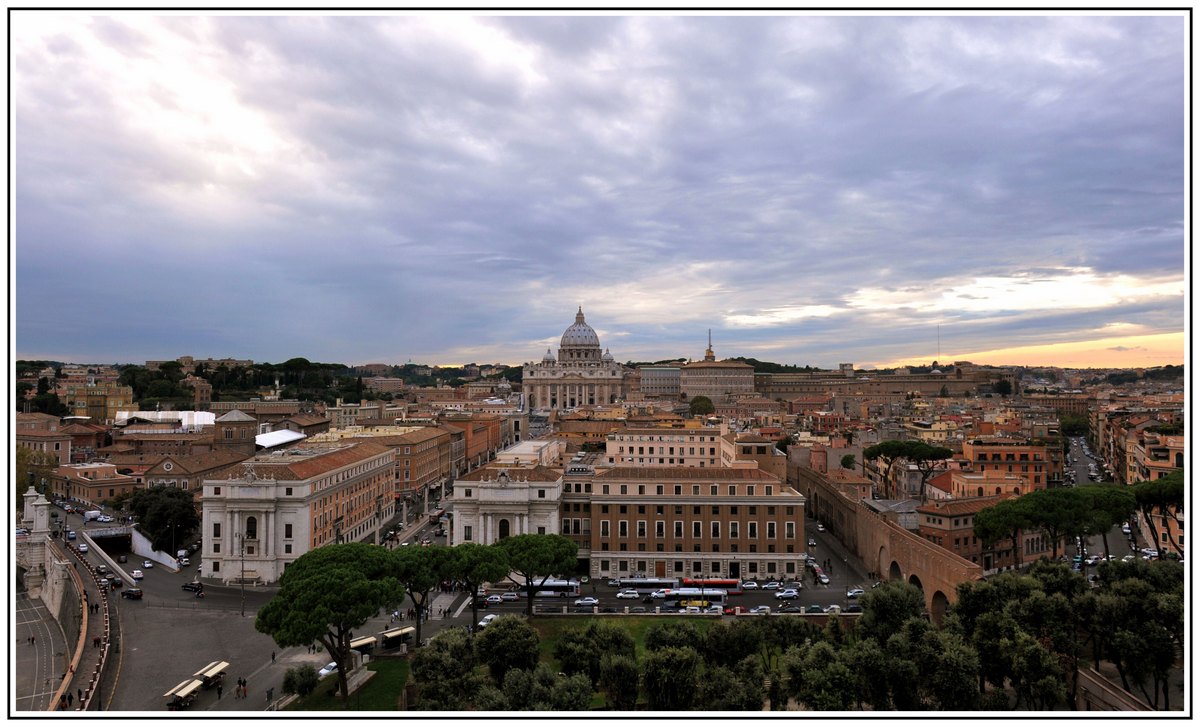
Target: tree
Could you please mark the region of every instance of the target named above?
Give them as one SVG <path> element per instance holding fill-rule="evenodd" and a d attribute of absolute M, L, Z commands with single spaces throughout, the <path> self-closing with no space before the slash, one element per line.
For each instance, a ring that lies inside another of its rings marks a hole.
<path fill-rule="evenodd" d="M 669 620 L 652 625 L 646 630 L 644 638 L 645 648 L 650 651 L 672 648 L 692 647 L 700 642 L 700 635 L 696 626 L 690 621 Z"/>
<path fill-rule="evenodd" d="M 285 695 L 296 694 L 302 697 L 311 693 L 319 683 L 319 676 L 316 668 L 311 664 L 303 664 L 303 665 L 287 669 L 282 686 L 282 690 Z"/>
<path fill-rule="evenodd" d="M 566 631 L 554 646 L 554 655 L 559 661 L 562 670 L 568 674 L 582 673 L 588 677 L 590 683 L 593 687 L 599 683 L 602 659 L 606 656 L 610 655 L 636 657 L 636 645 L 634 640 L 625 629 L 611 623 L 600 621 L 591 621 L 586 628 Z"/>
<path fill-rule="evenodd" d="M 393 564 L 393 575 L 412 600 L 417 613 L 416 626 L 416 643 L 422 643 L 422 627 L 427 618 L 426 613 L 430 591 L 452 576 L 455 557 L 452 553 L 452 549 L 445 546 L 431 545 L 433 546 L 400 548 L 386 552 L 391 553 Z"/>
<path fill-rule="evenodd" d="M 588 709 L 591 697 L 591 686 L 586 676 L 581 674 L 567 675 L 558 673 L 547 664 L 542 663 L 531 669 L 514 669 L 508 672 L 503 681 L 503 691 L 508 711 L 580 711 Z"/>
<path fill-rule="evenodd" d="M 281 576 L 279 592 L 258 613 L 255 623 L 256 630 L 272 637 L 279 647 L 289 647 L 321 643 L 338 667 L 338 683 L 344 705 L 348 699 L 346 673 L 351 663 L 350 642 L 354 636 L 354 630 L 362 626 L 386 604 L 400 601 L 403 597 L 402 587 L 393 574 L 394 566 L 388 552 L 383 547 L 361 543 L 345 543 L 324 546 L 308 552 L 291 563 Z"/>
<path fill-rule="evenodd" d="M 899 581 L 890 581 L 868 591 L 859 599 L 863 610 L 857 622 L 857 631 L 863 638 L 874 638 L 881 644 L 886 642 L 889 636 L 899 630 L 902 624 L 912 617 L 922 618 L 924 611 L 924 598 L 920 589 L 913 585 Z"/>
<path fill-rule="evenodd" d="M 1163 478 L 1139 483 L 1133 486 L 1133 492 L 1137 506 L 1141 513 L 1144 521 L 1152 524 L 1154 516 L 1162 516 L 1167 527 L 1167 542 L 1176 553 L 1182 557 L 1183 553 L 1176 542 L 1177 538 L 1170 531 L 1169 523 L 1174 522 L 1179 529 L 1183 528 L 1184 522 L 1180 516 L 1184 509 L 1184 469 L 1173 471 Z"/>
<path fill-rule="evenodd" d="M 700 658 L 696 651 L 689 647 L 667 647 L 648 652 L 644 658 L 642 680 L 649 708 L 660 711 L 681 711 L 690 709 L 697 698 Z"/>
<path fill-rule="evenodd" d="M 134 514 L 139 529 L 151 540 L 151 545 L 155 550 L 168 552 L 174 556 L 173 546 L 182 541 L 200 525 L 195 506 L 193 493 L 189 490 L 166 486 L 155 486 L 135 492 L 129 501 L 129 509 Z"/>
<path fill-rule="evenodd" d="M 1033 527 L 1034 521 L 1029 502 L 1023 498 L 1018 498 L 1000 501 L 995 505 L 981 509 L 975 517 L 973 531 L 985 547 L 991 547 L 1004 538 L 1012 538 L 1013 567 L 1019 567 L 1021 560 L 1021 549 L 1020 536 L 1023 531 Z"/>
<path fill-rule="evenodd" d="M 882 477 L 884 486 L 890 488 L 891 484 L 891 473 L 895 463 L 906 456 L 908 448 L 904 441 L 896 440 L 886 440 L 863 450 L 864 463 L 878 458 L 884 460 L 885 468 Z"/>
<path fill-rule="evenodd" d="M 635 657 L 608 653 L 600 659 L 600 687 L 606 697 L 609 710 L 630 711 L 636 706 L 638 691 L 638 669 Z"/>
<path fill-rule="evenodd" d="M 993 391 L 1002 397 L 1006 397 L 1012 395 L 1012 384 L 1006 379 L 998 379 L 993 385 Z"/>
<path fill-rule="evenodd" d="M 916 465 L 921 475 L 920 489 L 921 499 L 923 503 L 927 501 L 927 482 L 941 463 L 953 456 L 953 451 L 946 447 L 934 446 L 919 440 L 906 442 L 904 457 Z"/>
<path fill-rule="evenodd" d="M 1137 508 L 1136 496 L 1131 488 L 1113 484 L 1083 485 L 1076 487 L 1088 501 L 1088 509 L 1092 514 L 1089 534 L 1100 534 L 1103 540 L 1105 556 L 1110 554 L 1107 538 L 1107 534 L 1114 526 L 1127 520 Z"/>
<path fill-rule="evenodd" d="M 700 685 L 699 706 L 704 709 L 715 711 L 758 711 L 762 709 L 765 696 L 763 674 L 761 666 L 756 658 L 750 656 L 733 668 L 714 665 L 707 665 Z"/>
<path fill-rule="evenodd" d="M 16 502 L 21 503 L 24 494 L 31 484 L 42 494 L 48 495 L 49 483 L 53 470 L 59 463 L 57 457 L 51 452 L 37 451 L 22 445 L 16 445 L 16 460 L 14 484 L 16 489 Z"/>
<path fill-rule="evenodd" d="M 527 615 L 533 616 L 533 597 L 538 587 L 551 577 L 558 575 L 568 575 L 576 569 L 578 547 L 573 540 L 557 534 L 523 534 L 502 539 L 496 545 L 506 553 L 512 573 L 523 579 L 527 600 Z"/>
<path fill-rule="evenodd" d="M 479 623 L 478 604 L 481 584 L 499 581 L 509 573 L 509 568 L 506 551 L 494 545 L 485 545 L 474 542 L 464 542 L 452 548 L 453 559 L 450 567 L 452 578 L 463 583 L 470 595 L 472 610 L 472 623 Z"/>
<path fill-rule="evenodd" d="M 844 469 L 854 470 L 856 458 L 854 454 L 848 454 L 841 457 L 840 466 Z"/>
<path fill-rule="evenodd" d="M 488 666 L 493 681 L 498 684 L 503 683 L 505 673 L 512 669 L 533 669 L 537 663 L 539 638 L 536 631 L 524 620 L 514 616 L 506 616 L 495 619 L 475 639 L 475 649 L 478 660 Z"/>
<path fill-rule="evenodd" d="M 431 639 L 428 645 L 415 651 L 411 659 L 412 676 L 420 688 L 419 705 L 421 709 L 443 710 L 461 710 L 474 708 L 487 679 L 476 670 L 477 663 L 473 646 L 465 628 L 453 628 L 441 631 Z"/>
<path fill-rule="evenodd" d="M 715 413 L 715 406 L 710 398 L 702 395 L 691 398 L 689 405 L 689 413 L 691 417 L 709 415 Z"/>

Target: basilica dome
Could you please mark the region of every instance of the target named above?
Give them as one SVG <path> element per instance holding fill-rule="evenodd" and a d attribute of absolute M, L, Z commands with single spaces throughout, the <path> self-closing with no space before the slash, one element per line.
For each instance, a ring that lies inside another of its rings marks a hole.
<path fill-rule="evenodd" d="M 586 323 L 580 306 L 575 319 L 575 323 L 567 328 L 561 338 L 561 348 L 575 348 L 586 347 L 599 349 L 600 345 L 596 332 Z"/>

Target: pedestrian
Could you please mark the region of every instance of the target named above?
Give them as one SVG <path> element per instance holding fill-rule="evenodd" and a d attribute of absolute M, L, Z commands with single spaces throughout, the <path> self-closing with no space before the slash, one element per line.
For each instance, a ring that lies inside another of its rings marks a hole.
<path fill-rule="evenodd" d="M 272 663 L 275 663 L 276 655 L 276 654 L 273 650 L 271 654 L 271 659 Z"/>
<path fill-rule="evenodd" d="M 68 692 L 66 696 L 67 696 L 67 700 L 68 706 L 69 707 L 73 706 L 74 696 L 74 695 L 69 692 Z"/>
<path fill-rule="evenodd" d="M 221 699 L 222 693 L 222 685 L 218 683 L 217 688 L 218 700 Z"/>
<path fill-rule="evenodd" d="M 81 689 L 80 687 L 77 691 L 78 698 L 82 705 L 83 698 Z"/>
<path fill-rule="evenodd" d="M 266 691 L 266 698 L 268 702 L 272 701 L 273 697 L 273 687 L 269 687 Z"/>
<path fill-rule="evenodd" d="M 36 637 L 35 635 L 31 635 L 30 640 L 31 645 L 35 645 L 36 643 Z"/>

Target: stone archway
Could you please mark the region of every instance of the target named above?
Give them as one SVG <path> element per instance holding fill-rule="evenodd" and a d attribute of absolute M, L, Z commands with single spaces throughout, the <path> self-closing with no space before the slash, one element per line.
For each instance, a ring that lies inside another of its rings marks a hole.
<path fill-rule="evenodd" d="M 875 572 L 876 580 L 881 580 L 885 577 L 891 558 L 890 554 L 886 545 L 881 545 L 878 551 L 877 557 L 874 570 Z"/>
<path fill-rule="evenodd" d="M 923 586 L 919 577 L 915 574 L 911 574 L 908 579 L 908 582 L 916 587 L 923 592 Z"/>
<path fill-rule="evenodd" d="M 498 539 L 508 538 L 510 534 L 510 522 L 506 519 L 500 519 L 498 523 Z"/>
<path fill-rule="evenodd" d="M 888 570 L 888 580 L 893 581 L 903 581 L 903 576 L 899 564 L 893 560 Z"/>
<path fill-rule="evenodd" d="M 948 597 L 940 589 L 932 595 L 930 614 L 934 623 L 940 626 L 943 617 L 950 605 Z"/>

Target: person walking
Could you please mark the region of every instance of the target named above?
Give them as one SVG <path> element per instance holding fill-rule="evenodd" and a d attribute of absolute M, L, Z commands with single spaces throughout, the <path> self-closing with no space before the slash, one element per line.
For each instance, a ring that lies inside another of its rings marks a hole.
<path fill-rule="evenodd" d="M 275 651 L 271 651 L 271 660 L 274 665 L 276 659 L 276 655 Z"/>
<path fill-rule="evenodd" d="M 220 700 L 222 695 L 222 685 L 218 684 L 216 688 L 217 693 L 218 697 L 218 700 Z"/>

